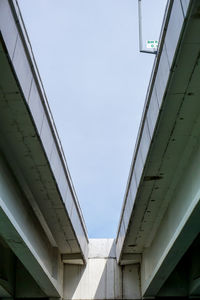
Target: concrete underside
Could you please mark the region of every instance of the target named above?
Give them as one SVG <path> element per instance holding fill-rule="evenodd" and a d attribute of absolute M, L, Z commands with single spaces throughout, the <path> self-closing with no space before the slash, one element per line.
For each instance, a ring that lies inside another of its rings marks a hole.
<path fill-rule="evenodd" d="M 88 240 L 83 218 L 76 196 L 62 149 L 48 105 L 30 45 L 16 0 L 0 0 L 0 197 L 0 298 L 62 298 L 68 300 L 110 299 L 172 298 L 179 297 L 183 298 L 200 297 L 200 216 L 200 79 L 200 1 L 176 0 L 168 2 L 162 29 L 159 49 L 151 76 L 143 115 L 124 201 L 117 239 L 94 239 Z"/>

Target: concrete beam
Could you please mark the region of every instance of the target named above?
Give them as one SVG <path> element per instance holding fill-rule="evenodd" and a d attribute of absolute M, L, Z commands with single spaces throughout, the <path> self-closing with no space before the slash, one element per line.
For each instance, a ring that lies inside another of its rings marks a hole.
<path fill-rule="evenodd" d="M 159 291 L 162 286 L 176 266 L 181 258 L 185 253 L 199 232 L 200 229 L 199 220 L 198 220 L 200 212 L 200 203 L 196 208 L 190 216 L 190 217 L 184 225 L 180 225 L 177 231 L 172 238 L 164 251 L 160 253 L 158 249 L 160 246 L 160 241 L 156 243 L 158 245 L 153 245 L 153 250 L 148 249 L 144 252 L 142 266 L 142 270 L 141 274 L 142 278 L 142 292 L 144 297 L 155 296 Z M 167 231 L 158 234 L 160 235 L 162 234 L 167 235 Z M 156 255 L 160 255 L 158 259 L 156 259 Z M 194 288 L 194 284 L 191 289 L 193 292 Z"/>
<path fill-rule="evenodd" d="M 91 239 L 89 245 L 89 254 L 87 266 L 65 265 L 64 270 L 64 287 L 63 298 L 69 300 L 77 300 L 94 299 L 98 300 L 103 299 L 141 299 L 139 275 L 139 264 L 126 266 L 119 266 L 117 263 L 115 251 L 115 241 L 111 239 Z"/>
<path fill-rule="evenodd" d="M 31 299 L 42 298 L 46 298 L 46 296 L 44 292 L 43 292 L 30 274 L 29 270 L 26 270 L 23 265 L 19 260 L 16 260 L 15 269 L 15 299 L 17 298 L 24 299 L 24 298 L 28 299 L 33 298 Z"/>
<path fill-rule="evenodd" d="M 13 297 L 15 288 L 14 289 L 15 283 L 15 259 L 14 255 L 10 249 L 9 249 L 5 243 L 4 244 L 0 238 L 0 297 Z"/>
<path fill-rule="evenodd" d="M 141 263 L 141 254 L 125 253 L 123 253 L 123 254 L 120 261 L 120 265 L 124 265 L 137 264 Z"/>
<path fill-rule="evenodd" d="M 191 247 L 187 256 L 187 261 L 189 261 L 188 267 L 189 279 L 189 292 L 188 290 L 189 295 L 194 296 L 200 295 L 200 262 L 199 258 L 200 244 L 200 236 L 199 234 L 197 238 Z"/>
<path fill-rule="evenodd" d="M 63 263 L 68 264 L 74 264 L 83 265 L 84 263 L 84 262 L 80 253 L 74 253 L 70 254 L 62 254 L 61 258 Z"/>
<path fill-rule="evenodd" d="M 123 253 L 142 253 L 144 246 L 150 241 L 147 241 L 151 236 L 153 232 L 152 227 L 152 220 L 148 217 L 149 211 L 152 211 L 149 195 L 153 189 L 153 184 L 158 180 L 163 179 L 159 172 L 159 168 L 153 168 L 153 170 L 148 170 L 148 162 L 152 160 L 152 149 L 156 139 L 155 135 L 158 125 L 167 88 L 172 75 L 172 62 L 176 55 L 184 23 L 184 17 L 182 7 L 180 1 L 167 1 L 166 10 L 162 26 L 158 52 L 156 56 L 147 92 L 143 114 L 139 130 L 127 185 L 121 217 L 117 235 L 117 258 L 120 263 Z M 154 161 L 154 165 L 158 165 L 160 157 L 158 155 Z M 167 137 L 163 135 L 162 145 L 164 145 Z M 157 200 L 156 204 L 158 211 L 160 204 Z M 141 223 L 145 220 L 145 225 Z M 144 229 L 140 227 L 147 227 Z"/>
<path fill-rule="evenodd" d="M 196 296 L 194 295 L 199 295 L 200 291 L 200 277 L 199 277 L 195 279 L 191 282 L 190 287 L 190 292 L 189 290 L 190 295 Z"/>
<path fill-rule="evenodd" d="M 200 191 L 199 184 L 200 172 L 199 168 L 200 160 L 200 149 L 199 144 L 195 146 L 193 145 L 194 141 L 193 137 L 191 137 L 184 152 L 182 159 L 181 169 L 176 170 L 177 174 L 176 178 L 179 178 L 178 183 L 174 182 L 174 186 L 172 188 L 171 201 L 153 241 L 150 247 L 145 249 L 142 259 L 141 276 L 142 292 L 143 296 L 155 296 L 168 277 L 184 254 L 197 236 L 200 231 L 200 224 L 199 220 L 200 210 Z M 192 131 L 194 136 L 198 133 L 200 120 L 197 121 Z M 184 174 L 184 176 L 178 176 L 178 174 Z"/>
<path fill-rule="evenodd" d="M 188 274 L 187 262 L 183 258 L 180 262 L 164 284 L 157 295 L 158 299 L 175 299 L 173 298 L 179 297 L 179 299 L 187 299 L 187 298 L 189 294 L 188 285 L 189 285 Z"/>
<path fill-rule="evenodd" d="M 59 270 L 59 258 L 55 256 L 52 248 L 36 218 L 32 210 L 28 204 L 23 194 L 20 190 L 16 181 L 13 177 L 2 155 L 0 157 L 0 234 L 2 238 L 29 272 L 46 296 L 58 297 L 62 297 L 62 282 L 61 278 L 62 274 Z M 55 263 L 57 266 L 57 271 L 53 273 Z"/>
<path fill-rule="evenodd" d="M 0 121 L 1 133 L 7 140 L 6 147 L 11 150 L 12 159 L 17 163 L 13 165 L 6 150 L 4 153 L 10 165 L 22 188 L 27 187 L 31 204 L 37 212 L 37 216 L 52 245 L 58 247 L 61 253 L 82 253 L 82 257 L 85 262 L 87 261 L 88 241 L 87 234 L 83 218 L 63 152 L 62 146 L 60 142 L 39 73 L 17 1 L 15 0 L 2 0 L 0 3 L 0 46 L 1 66 L 0 91 Z M 18 177 L 19 169 L 23 175 L 21 182 Z M 0 146 L 3 150 L 2 141 Z"/>

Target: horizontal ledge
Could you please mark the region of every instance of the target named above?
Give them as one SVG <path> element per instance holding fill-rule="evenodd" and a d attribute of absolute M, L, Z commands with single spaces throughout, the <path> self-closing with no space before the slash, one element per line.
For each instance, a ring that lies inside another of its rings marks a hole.
<path fill-rule="evenodd" d="M 71 254 L 62 254 L 61 257 L 62 262 L 66 264 L 72 264 L 83 265 L 84 263 L 83 259 L 82 258 L 81 253 L 73 253 Z"/>
<path fill-rule="evenodd" d="M 141 254 L 125 253 L 122 256 L 122 257 L 120 261 L 120 265 L 125 265 L 136 264 L 141 263 Z"/>

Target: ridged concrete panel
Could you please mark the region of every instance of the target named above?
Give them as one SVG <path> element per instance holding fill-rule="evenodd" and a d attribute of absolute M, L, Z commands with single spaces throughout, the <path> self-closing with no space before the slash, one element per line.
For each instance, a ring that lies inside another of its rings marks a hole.
<path fill-rule="evenodd" d="M 85 255 L 86 259 L 87 262 L 88 252 L 88 244 L 85 238 L 84 237 L 84 233 L 82 227 L 83 226 L 79 226 L 81 227 L 81 233 L 80 246 L 82 247 L 84 255 Z"/>
<path fill-rule="evenodd" d="M 60 174 L 62 165 L 60 159 L 58 152 L 57 147 L 55 142 L 53 142 L 53 146 L 50 160 L 51 167 L 57 183 L 59 182 Z"/>
<path fill-rule="evenodd" d="M 170 70 L 169 65 L 167 54 L 165 45 L 164 43 L 163 47 L 159 65 L 155 82 L 156 92 L 157 92 L 157 96 L 159 107 L 160 107 L 163 101 L 164 94 L 165 92 Z"/>
<path fill-rule="evenodd" d="M 131 207 L 133 207 L 135 198 L 137 191 L 137 184 L 136 182 L 135 173 L 133 173 L 132 176 L 129 189 L 130 189 L 130 196 L 128 201 L 129 203 L 129 207 L 131 204 Z"/>
<path fill-rule="evenodd" d="M 121 252 L 122 247 L 124 242 L 125 236 L 125 231 L 123 221 L 123 217 L 120 225 L 120 228 L 117 239 L 116 248 L 116 253 L 117 259 L 119 259 Z"/>
<path fill-rule="evenodd" d="M 75 206 L 75 204 L 73 204 L 72 209 L 71 220 L 73 228 L 76 230 L 76 235 L 77 233 L 78 240 L 82 249 L 84 249 L 85 245 L 85 240 L 84 233 L 81 222 L 80 221 L 79 216 L 77 210 Z"/>
<path fill-rule="evenodd" d="M 12 62 L 19 81 L 19 83 L 23 92 L 25 100 L 27 101 L 29 97 L 31 86 L 31 84 L 33 77 L 29 62 L 28 61 L 24 48 L 23 44 L 20 37 L 18 36 L 14 53 Z"/>
<path fill-rule="evenodd" d="M 136 193 L 137 190 L 135 177 L 133 174 L 133 178 L 132 178 L 130 187 L 128 191 L 128 194 L 126 199 L 126 203 L 123 216 L 123 219 L 125 231 L 126 232 L 128 227 L 130 218 L 134 204 Z"/>
<path fill-rule="evenodd" d="M 181 6 L 181 2 L 176 0 L 173 4 L 172 11 L 170 17 L 169 23 L 166 34 L 165 41 L 165 42 L 167 53 L 168 58 L 169 62 L 171 68 L 173 61 L 173 60 L 177 45 L 177 40 L 178 42 L 179 38 L 183 23 L 184 19 L 183 11 Z"/>
<path fill-rule="evenodd" d="M 82 246 L 83 244 L 83 249 L 82 247 L 83 251 L 83 252 L 86 258 L 86 263 L 88 259 L 88 242 L 87 244 L 86 240 L 82 239 L 83 241 Z"/>
<path fill-rule="evenodd" d="M 70 189 L 68 188 L 64 201 L 66 207 L 70 218 L 71 218 L 72 212 L 72 208 L 74 204 L 74 202 Z"/>
<path fill-rule="evenodd" d="M 147 118 L 148 122 L 149 131 L 151 138 L 152 138 L 155 128 L 159 112 L 159 108 L 158 104 L 157 95 L 155 87 L 154 88 L 152 92 L 151 99 L 148 110 L 147 114 Z"/>
<path fill-rule="evenodd" d="M 65 168 L 61 168 L 60 173 L 58 185 L 61 195 L 63 201 L 65 202 L 66 195 L 69 188 L 67 182 L 66 175 L 64 169 Z"/>
<path fill-rule="evenodd" d="M 149 130 L 148 125 L 147 119 L 146 119 L 143 130 L 141 139 L 140 144 L 139 150 L 141 153 L 143 163 L 145 163 L 147 155 L 149 148 L 150 142 L 151 142 Z"/>
<path fill-rule="evenodd" d="M 130 202 L 129 203 L 130 194 L 130 190 L 127 197 L 127 202 L 125 208 L 123 216 L 123 219 L 125 231 L 127 230 L 128 226 L 131 213 L 130 214 L 131 210 L 131 207 L 129 206 Z"/>
<path fill-rule="evenodd" d="M 12 13 L 10 8 L 7 4 L 7 0 L 1 0 L 0 3 L 0 30 L 4 40 L 7 48 L 11 61 L 12 59 L 16 44 L 18 33 L 15 22 L 13 18 Z"/>
<path fill-rule="evenodd" d="M 133 198 L 130 187 L 129 189 L 129 192 L 128 193 L 126 206 L 127 208 L 127 213 L 126 213 L 128 217 L 128 219 L 129 219 L 133 205 Z"/>
<path fill-rule="evenodd" d="M 40 135 L 41 130 L 44 117 L 44 108 L 41 101 L 39 93 L 34 80 L 33 79 L 31 86 L 30 94 L 28 102 L 34 121 L 35 125 L 37 128 L 38 134 Z"/>
<path fill-rule="evenodd" d="M 43 120 L 41 131 L 40 133 L 40 137 L 42 141 L 45 151 L 46 154 L 49 161 L 50 161 L 51 151 L 52 153 L 53 142 L 53 138 L 52 134 L 46 114 L 45 113 Z"/>
<path fill-rule="evenodd" d="M 80 229 L 79 222 L 77 222 L 77 217 L 78 217 L 76 208 L 74 202 L 73 202 L 71 214 L 70 218 L 73 225 L 77 227 L 77 234 L 80 235 Z"/>
<path fill-rule="evenodd" d="M 142 156 L 140 151 L 138 151 L 134 167 L 134 171 L 136 179 L 137 187 L 139 186 L 140 181 L 143 169 L 144 164 L 143 163 Z"/>

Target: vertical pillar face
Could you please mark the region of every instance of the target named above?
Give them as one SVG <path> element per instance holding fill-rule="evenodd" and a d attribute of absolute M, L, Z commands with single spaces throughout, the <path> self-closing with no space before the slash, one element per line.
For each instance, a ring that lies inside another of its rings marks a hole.
<path fill-rule="evenodd" d="M 126 265 L 122 266 L 118 265 L 116 257 L 116 247 L 114 239 L 89 239 L 89 253 L 87 266 L 65 265 L 64 270 L 64 280 L 63 284 L 64 288 L 63 297 L 67 300 L 79 300 L 92 299 L 96 300 L 115 299 L 141 299 L 140 287 L 139 268 L 139 264 Z"/>

